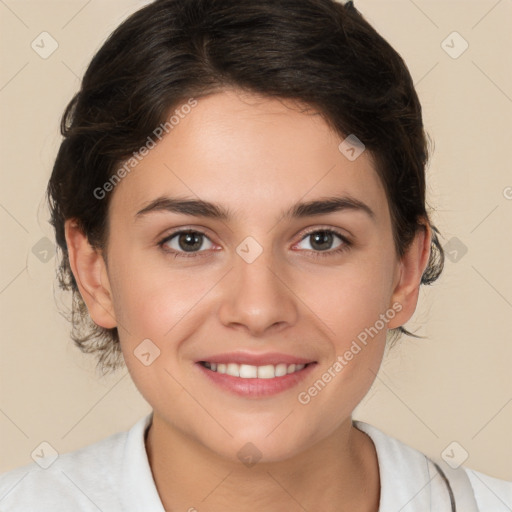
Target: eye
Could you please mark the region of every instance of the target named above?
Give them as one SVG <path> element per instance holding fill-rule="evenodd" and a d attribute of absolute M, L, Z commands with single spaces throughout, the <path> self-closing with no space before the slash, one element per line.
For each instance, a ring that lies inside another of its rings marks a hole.
<path fill-rule="evenodd" d="M 199 231 L 193 230 L 183 230 L 174 233 L 168 236 L 157 244 L 164 250 L 175 254 L 176 257 L 185 257 L 194 256 L 194 253 L 201 252 L 201 248 L 206 249 L 211 249 L 214 245 L 205 234 Z M 209 246 L 205 247 L 204 246 L 205 239 L 209 242 Z M 192 253 L 190 255 L 185 253 Z"/>
<path fill-rule="evenodd" d="M 214 245 L 204 232 L 188 229 L 175 232 L 161 240 L 158 244 L 165 252 L 172 254 L 176 257 L 188 257 L 207 256 L 207 254 L 200 254 L 212 249 Z M 333 256 L 349 249 L 352 244 L 345 236 L 332 229 L 317 229 L 305 234 L 301 241 L 293 247 L 297 247 L 305 241 L 311 241 L 305 249 L 311 252 L 314 257 Z M 332 246 L 338 238 L 337 245 Z M 206 240 L 206 247 L 203 246 Z"/>
<path fill-rule="evenodd" d="M 306 247 L 307 250 L 313 251 L 314 256 L 331 256 L 347 250 L 351 247 L 351 243 L 346 237 L 334 230 L 330 229 L 318 229 L 314 231 L 311 231 L 305 235 L 297 246 L 302 242 L 310 240 L 308 244 L 310 247 Z M 339 240 L 338 244 L 333 247 L 332 244 L 336 242 L 337 237 Z"/>

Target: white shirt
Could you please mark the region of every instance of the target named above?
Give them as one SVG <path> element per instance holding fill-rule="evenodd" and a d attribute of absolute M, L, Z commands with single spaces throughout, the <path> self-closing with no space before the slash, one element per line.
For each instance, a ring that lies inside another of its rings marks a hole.
<path fill-rule="evenodd" d="M 152 416 L 151 412 L 135 424 L 129 431 L 117 433 L 98 442 L 72 452 L 59 455 L 51 465 L 44 470 L 47 459 L 43 457 L 39 464 L 35 462 L 0 475 L 0 512 L 165 512 L 154 482 L 145 448 L 144 437 L 147 427 L 151 424 Z M 354 426 L 369 435 L 375 445 L 378 459 L 381 483 L 381 492 L 379 512 L 449 512 L 451 508 L 446 484 L 423 454 L 366 423 L 354 420 Z M 473 470 L 464 468 L 470 480 L 479 510 L 486 512 L 512 512 L 512 482 L 497 479 Z M 200 503 L 191 503 L 191 509 L 201 510 Z M 457 512 L 465 512 L 458 507 Z"/>

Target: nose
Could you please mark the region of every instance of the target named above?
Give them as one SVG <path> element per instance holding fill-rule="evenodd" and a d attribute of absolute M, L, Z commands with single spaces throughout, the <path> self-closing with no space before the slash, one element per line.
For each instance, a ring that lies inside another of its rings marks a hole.
<path fill-rule="evenodd" d="M 287 282 L 282 262 L 279 266 L 274 260 L 270 250 L 264 250 L 255 261 L 249 262 L 235 254 L 233 268 L 223 281 L 222 302 L 218 312 L 220 320 L 224 325 L 232 328 L 243 329 L 254 336 L 260 336 L 270 331 L 279 331 L 295 323 L 298 317 L 297 298 L 292 288 Z"/>

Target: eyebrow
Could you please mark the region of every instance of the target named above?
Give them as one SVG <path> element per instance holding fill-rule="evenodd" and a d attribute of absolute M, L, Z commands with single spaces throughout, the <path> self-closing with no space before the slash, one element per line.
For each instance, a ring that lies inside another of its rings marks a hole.
<path fill-rule="evenodd" d="M 142 209 L 136 213 L 136 218 L 140 218 L 150 213 L 166 211 L 191 216 L 209 218 L 227 221 L 234 216 L 231 211 L 218 204 L 202 200 L 188 199 L 184 199 L 172 197 L 159 197 L 151 202 Z M 300 202 L 295 204 L 288 210 L 282 214 L 279 220 L 323 215 L 341 211 L 357 211 L 365 213 L 375 222 L 376 215 L 373 210 L 366 204 L 358 199 L 347 196 L 334 196 L 305 202 Z"/>

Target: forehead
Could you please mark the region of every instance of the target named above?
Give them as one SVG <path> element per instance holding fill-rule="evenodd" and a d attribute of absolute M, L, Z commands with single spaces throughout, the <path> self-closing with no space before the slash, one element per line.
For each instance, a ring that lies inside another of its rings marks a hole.
<path fill-rule="evenodd" d="M 237 91 L 226 91 L 197 99 L 194 107 L 181 110 L 173 118 L 173 128 L 140 161 L 136 166 L 116 187 L 111 207 L 133 215 L 151 201 L 162 196 L 184 196 L 222 204 L 242 218 L 246 215 L 256 214 L 261 218 L 266 215 L 275 215 L 299 200 L 307 201 L 323 196 L 339 194 L 349 195 L 370 204 L 378 216 L 385 214 L 387 207 L 386 197 L 369 152 L 365 151 L 352 162 L 340 151 L 339 146 L 344 139 L 331 130 L 319 114 L 311 110 L 307 112 L 290 102 Z"/>

